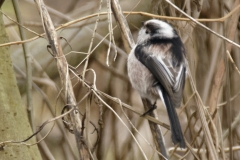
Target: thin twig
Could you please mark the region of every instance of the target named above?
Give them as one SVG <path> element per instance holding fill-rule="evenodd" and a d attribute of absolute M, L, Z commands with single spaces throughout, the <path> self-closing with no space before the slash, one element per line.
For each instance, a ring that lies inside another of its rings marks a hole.
<path fill-rule="evenodd" d="M 168 124 L 161 122 L 157 119 L 148 115 L 144 115 L 146 116 L 142 117 L 150 121 L 159 125 L 160 125 L 168 130 L 170 130 L 170 126 Z M 122 102 L 122 106 L 131 111 L 135 113 L 140 116 L 145 112 L 140 112 L 134 109 L 136 107 L 133 107 Z M 113 97 L 103 92 L 98 90 L 99 94 L 100 93 L 107 98 L 118 104 L 119 104 L 115 97 Z"/>
<path fill-rule="evenodd" d="M 148 159 L 146 156 L 139 143 L 131 131 L 125 123 L 124 121 L 123 123 L 123 121 L 115 111 L 103 100 L 102 99 L 97 93 L 94 89 L 93 92 L 96 97 L 98 97 L 98 98 L 104 105 L 108 107 L 108 110 L 109 108 L 122 123 L 126 128 L 132 136 L 140 150 L 145 160 L 149 160 Z"/>
<path fill-rule="evenodd" d="M 2 11 L 1 9 L 0 12 L 6 17 L 14 23 L 12 24 L 17 24 L 19 26 L 32 33 L 37 36 L 44 38 L 43 36 L 32 30 L 28 28 L 23 25 L 24 21 L 23 23 L 20 19 L 20 22 L 18 19 L 18 22 L 16 21 L 12 18 L 3 12 Z M 19 14 L 19 9 L 17 9 L 16 12 L 16 17 L 18 13 Z M 15 0 L 13 2 L 14 7 L 16 2 L 15 1 Z M 17 4 L 15 5 L 18 5 L 18 1 Z M 22 14 L 19 15 L 20 17 L 21 15 Z"/>
<path fill-rule="evenodd" d="M 123 36 L 123 40 L 127 45 L 126 51 L 127 49 L 127 51 L 132 49 L 134 47 L 135 43 L 132 36 L 131 32 L 125 17 L 124 16 L 120 5 L 118 1 L 116 0 L 111 0 L 111 5 L 114 16 Z"/>
<path fill-rule="evenodd" d="M 233 151 L 237 151 L 240 150 L 240 146 L 233 146 Z M 177 151 L 180 152 L 186 152 L 187 149 L 182 149 L 178 148 Z M 199 152 L 201 152 L 206 153 L 207 151 L 208 150 L 204 149 L 201 148 Z M 197 152 L 198 152 L 199 148 L 192 148 L 192 151 Z M 224 148 L 224 152 L 229 152 L 229 148 L 227 147 L 228 148 Z M 172 147 L 168 149 L 170 150 L 169 151 L 171 152 L 176 148 Z M 217 152 L 220 152 L 220 150 L 217 150 Z"/>
<path fill-rule="evenodd" d="M 55 159 L 47 145 L 45 141 L 41 141 L 38 146 L 40 148 L 44 155 L 46 155 L 46 158 L 49 160 L 55 160 Z M 38 140 L 43 138 L 42 137 L 40 134 L 39 134 L 36 136 Z"/>
<path fill-rule="evenodd" d="M 143 136 L 137 129 L 133 124 L 129 118 L 128 117 L 126 113 L 124 112 L 121 100 L 117 98 L 116 100 L 117 100 L 122 111 L 125 117 L 128 121 L 129 123 L 132 127 L 141 137 L 151 148 L 157 152 L 158 152 L 159 155 L 163 157 L 162 158 L 167 160 L 169 158 L 166 157 L 161 153 L 154 148 Z M 166 153 L 165 153 L 166 155 L 168 154 Z M 163 140 L 163 137 L 162 138 Z"/>
<path fill-rule="evenodd" d="M 210 157 L 215 160 L 219 159 L 218 158 L 218 156 L 215 149 L 211 135 L 206 119 L 204 112 L 205 112 L 204 109 L 205 111 L 204 107 L 205 107 L 203 103 L 199 94 L 198 93 L 192 77 L 190 70 L 189 65 L 187 65 L 189 77 L 190 79 L 190 83 L 193 90 L 196 94 L 195 98 L 196 98 L 197 105 L 197 109 L 199 113 L 200 119 L 202 124 L 202 128 L 204 132 L 205 140 L 206 138 L 205 142 L 209 150 L 211 156 Z M 211 118 L 210 116 L 209 118 Z"/>
<path fill-rule="evenodd" d="M 91 52 L 93 44 L 93 43 L 95 36 L 98 25 L 98 24 L 100 17 L 100 13 L 102 6 L 102 0 L 100 2 L 98 14 L 94 29 L 94 31 L 93 31 L 91 40 L 90 45 L 88 49 L 88 55 L 89 55 L 86 60 L 84 66 L 83 71 L 83 76 L 82 74 L 84 80 L 85 77 L 85 73 L 88 66 L 88 63 L 90 55 L 92 52 Z"/>
<path fill-rule="evenodd" d="M 189 18 L 189 19 L 205 29 L 210 32 L 226 41 L 234 45 L 239 48 L 240 48 L 240 45 L 233 41 L 227 38 L 220 34 L 219 34 L 211 29 L 207 27 L 201 23 L 199 22 L 195 19 L 190 16 L 180 9 L 174 4 L 170 1 L 168 0 L 164 0 L 177 10 L 184 15 Z M 240 7 L 239 5 L 238 7 Z"/>
<path fill-rule="evenodd" d="M 238 68 L 231 55 L 229 51 L 227 50 L 226 52 L 229 59 L 233 65 L 239 75 L 240 75 L 240 72 Z"/>
<path fill-rule="evenodd" d="M 149 17 L 151 17 L 169 20 L 189 21 L 191 21 L 191 19 L 187 18 L 183 18 L 167 16 L 161 16 L 152 14 L 145 12 L 143 12 L 123 11 L 124 14 L 131 15 L 141 15 Z M 56 28 L 56 32 L 57 31 L 61 29 L 65 28 L 81 21 L 96 17 L 96 16 L 100 15 L 101 16 L 106 15 L 109 13 L 107 12 L 100 12 L 102 13 L 98 13 L 94 14 L 79 18 L 75 20 L 73 20 L 64 24 L 63 24 Z M 239 4 L 238 6 L 225 16 L 221 18 L 215 19 L 196 19 L 196 21 L 203 22 L 222 22 L 224 21 L 237 11 L 239 10 L 240 6 Z M 18 41 L 6 43 L 0 44 L 0 47 L 12 45 L 18 45 L 24 43 L 30 42 L 37 39 L 41 36 L 43 36 L 46 34 L 39 34 L 41 35 L 22 41 Z M 231 44 L 235 45 L 235 43 L 233 43 Z M 231 43 L 230 41 L 229 43 Z"/>
<path fill-rule="evenodd" d="M 33 131 L 35 131 L 33 116 L 33 109 L 32 92 L 32 70 L 31 59 L 31 55 L 28 49 L 28 47 L 26 43 L 22 44 L 24 56 L 25 61 L 26 71 L 26 81 L 27 99 L 27 105 L 28 117 Z M 15 13 L 17 20 L 19 23 L 18 28 L 19 26 L 19 31 L 21 39 L 21 40 L 25 40 L 26 38 L 25 32 L 21 26 L 23 26 L 23 24 L 21 14 L 19 7 L 19 5 L 18 0 L 13 0 L 13 5 L 15 12 Z"/>
<path fill-rule="evenodd" d="M 8 141 L 0 142 L 0 146 L 2 145 L 6 146 L 4 145 L 15 144 L 13 143 L 18 144 L 20 144 L 21 146 L 21 144 L 29 146 L 35 145 L 43 140 L 44 138 L 37 142 L 32 144 L 24 143 L 26 142 L 39 133 L 44 127 L 45 126 L 50 123 L 56 121 L 58 119 L 60 119 L 68 114 L 70 114 L 74 109 L 74 107 L 72 107 L 69 111 L 61 115 L 45 121 L 39 128 L 37 131 L 27 138 L 23 140 L 19 141 L 16 141 L 12 140 Z M 46 134 L 47 136 L 51 131 L 51 130 Z M 44 137 L 46 137 L 45 135 Z"/>

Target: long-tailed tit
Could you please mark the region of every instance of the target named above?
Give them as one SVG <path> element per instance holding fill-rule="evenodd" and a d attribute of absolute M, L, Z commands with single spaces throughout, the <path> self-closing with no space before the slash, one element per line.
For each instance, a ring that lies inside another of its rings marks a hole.
<path fill-rule="evenodd" d="M 159 97 L 165 106 L 168 114 L 171 128 L 172 136 L 172 140 L 174 144 L 180 143 L 179 144 L 181 148 L 185 148 L 186 145 L 184 139 L 180 124 L 175 108 L 180 106 L 185 82 L 186 62 L 185 48 L 179 36 L 174 28 L 166 22 L 154 19 L 144 22 L 142 27 L 139 32 L 136 46 L 132 50 L 128 58 L 128 75 L 130 79 L 132 85 L 140 94 L 142 98 L 146 98 L 150 100 L 153 105 L 152 109 L 148 111 L 144 114 L 148 113 L 156 108 L 156 101 Z"/>

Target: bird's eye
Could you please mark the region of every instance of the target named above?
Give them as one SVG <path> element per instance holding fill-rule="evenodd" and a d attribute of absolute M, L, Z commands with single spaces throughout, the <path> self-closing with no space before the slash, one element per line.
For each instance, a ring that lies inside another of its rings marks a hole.
<path fill-rule="evenodd" d="M 149 34 L 149 31 L 147 30 L 144 32 L 147 34 Z"/>

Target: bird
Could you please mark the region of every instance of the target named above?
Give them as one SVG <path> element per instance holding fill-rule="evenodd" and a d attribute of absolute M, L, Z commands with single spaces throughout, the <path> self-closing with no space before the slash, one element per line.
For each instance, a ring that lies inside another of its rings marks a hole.
<path fill-rule="evenodd" d="M 142 26 L 138 34 L 137 42 L 130 52 L 128 57 L 127 64 L 128 75 L 131 83 L 134 89 L 137 90 L 142 98 L 146 98 L 152 103 L 152 108 L 145 112 L 143 116 L 157 108 L 156 107 L 156 100 L 160 98 L 166 108 L 168 115 L 170 124 L 172 141 L 174 145 L 179 144 L 180 148 L 185 148 L 186 146 L 178 116 L 175 108 L 180 107 L 182 99 L 185 82 L 186 70 L 186 55 L 185 48 L 182 41 L 177 32 L 170 24 L 164 21 L 156 19 L 153 19 L 143 22 Z"/>

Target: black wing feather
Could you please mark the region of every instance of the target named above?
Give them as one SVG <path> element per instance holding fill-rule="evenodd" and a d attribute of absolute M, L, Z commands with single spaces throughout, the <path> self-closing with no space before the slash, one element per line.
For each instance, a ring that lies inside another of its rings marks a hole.
<path fill-rule="evenodd" d="M 171 73 L 171 72 L 166 66 L 162 60 L 162 62 L 155 56 L 151 53 L 147 53 L 148 49 L 145 49 L 145 47 L 149 47 L 150 46 L 141 45 L 137 45 L 136 49 L 135 50 L 135 55 L 140 62 L 147 67 L 166 91 L 169 95 L 171 99 L 173 102 L 173 106 L 175 107 L 179 107 L 181 102 L 183 89 L 184 88 L 185 80 L 185 66 L 181 66 L 183 67 L 178 74 L 180 74 L 177 82 L 175 78 L 173 77 L 176 76 L 176 73 Z M 176 67 L 180 68 L 179 66 Z"/>

